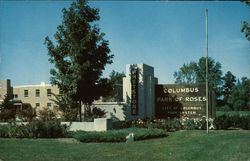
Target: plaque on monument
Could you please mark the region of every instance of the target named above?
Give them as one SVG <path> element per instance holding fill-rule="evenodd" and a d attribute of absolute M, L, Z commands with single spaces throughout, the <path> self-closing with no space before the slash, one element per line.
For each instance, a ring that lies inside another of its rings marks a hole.
<path fill-rule="evenodd" d="M 138 87 L 139 77 L 139 73 L 137 68 L 131 68 L 131 115 L 138 115 Z"/>
<path fill-rule="evenodd" d="M 206 90 L 205 85 L 200 84 L 190 85 L 185 84 L 181 85 L 174 84 L 170 84 L 168 85 L 155 85 L 155 114 L 157 118 L 161 118 L 188 117 L 199 117 L 206 116 Z M 210 102 L 210 117 L 213 111 L 211 110 L 212 106 Z M 210 101 L 209 102 L 213 101 L 214 104 L 214 100 L 210 99 L 213 97 L 209 97 Z M 210 94 L 211 96 L 211 91 Z"/>

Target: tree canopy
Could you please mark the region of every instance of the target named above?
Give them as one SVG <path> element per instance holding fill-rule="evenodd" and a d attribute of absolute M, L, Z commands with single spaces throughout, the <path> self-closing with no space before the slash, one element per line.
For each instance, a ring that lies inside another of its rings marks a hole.
<path fill-rule="evenodd" d="M 3 101 L 0 105 L 0 121 L 16 120 L 15 119 L 16 113 L 16 109 L 13 103 L 12 96 L 13 95 L 7 94 L 6 94 L 3 100 Z"/>
<path fill-rule="evenodd" d="M 123 77 L 125 77 L 124 71 L 120 73 L 113 70 L 110 74 L 109 77 L 108 82 L 111 84 L 112 88 L 112 89 L 107 97 L 104 97 L 103 100 L 105 102 L 111 102 L 122 101 L 123 97 L 122 99 L 123 92 L 122 94 L 123 86 Z"/>
<path fill-rule="evenodd" d="M 206 81 L 206 59 L 205 57 L 201 57 L 198 62 L 191 62 L 182 66 L 179 71 L 173 73 L 176 80 L 175 83 L 182 84 L 196 84 L 194 83 L 200 84 L 204 84 Z M 220 93 L 220 87 L 222 84 L 222 74 L 221 65 L 219 62 L 215 62 L 215 60 L 210 57 L 208 59 L 208 82 L 210 90 L 212 87 L 215 91 L 218 97 L 219 97 Z"/>
<path fill-rule="evenodd" d="M 176 80 L 175 83 L 180 84 L 192 84 L 196 83 L 196 77 L 197 63 L 193 62 L 189 62 L 191 63 L 185 64 L 178 70 L 180 71 L 174 72 L 174 76 Z"/>
<path fill-rule="evenodd" d="M 244 77 L 240 80 L 242 81 L 238 81 L 237 85 L 232 88 L 232 90 L 231 94 L 228 99 L 228 103 L 233 105 L 232 106 L 233 110 L 249 110 L 250 108 L 250 97 L 249 99 L 250 92 L 250 88 L 249 90 L 250 84 L 250 79 Z"/>
<path fill-rule="evenodd" d="M 223 104 L 228 106 L 228 107 L 232 109 L 232 104 L 229 104 L 228 99 L 232 93 L 233 88 L 236 84 L 236 78 L 229 70 L 222 79 L 223 79 L 222 93 L 223 95 Z"/>
<path fill-rule="evenodd" d="M 241 32 L 243 32 L 248 41 L 250 41 L 250 26 L 248 22 L 247 21 L 243 21 L 242 23 Z M 245 1 L 242 0 L 242 2 L 245 2 L 248 7 L 250 7 L 250 1 Z"/>
<path fill-rule="evenodd" d="M 62 11 L 63 13 L 63 17 L 62 24 L 57 27 L 57 31 L 54 36 L 56 43 L 55 43 L 47 37 L 44 39 L 48 49 L 49 61 L 56 67 L 50 71 L 51 75 L 52 75 L 50 79 L 52 84 L 58 86 L 61 92 L 62 97 L 69 102 L 82 102 L 87 105 L 90 106 L 94 100 L 98 99 L 101 95 L 106 95 L 111 88 L 106 79 L 102 78 L 103 71 L 105 68 L 106 64 L 111 64 L 113 56 L 110 52 L 108 41 L 104 39 L 104 33 L 100 32 L 100 29 L 95 22 L 99 20 L 99 9 L 88 7 L 86 0 L 78 0 L 73 2 L 68 10 L 64 8 Z"/>
<path fill-rule="evenodd" d="M 248 78 L 244 77 L 236 84 L 236 77 L 229 71 L 222 77 L 221 63 L 217 62 L 211 58 L 208 58 L 208 80 L 209 88 L 215 90 L 217 97 L 217 106 L 224 110 L 246 110 L 250 108 L 249 94 L 249 89 L 250 81 Z M 201 57 L 198 62 L 191 62 L 183 65 L 180 70 L 174 73 L 174 76 L 176 80 L 175 83 L 180 84 L 204 84 L 205 82 L 206 69 L 205 62 L 205 57 Z"/>

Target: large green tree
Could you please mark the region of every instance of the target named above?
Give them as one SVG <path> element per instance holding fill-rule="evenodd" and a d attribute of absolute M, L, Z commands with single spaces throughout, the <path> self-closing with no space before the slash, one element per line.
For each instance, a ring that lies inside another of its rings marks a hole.
<path fill-rule="evenodd" d="M 107 97 L 104 97 L 103 100 L 105 102 L 113 102 L 122 101 L 122 96 L 123 92 L 122 94 L 123 82 L 123 77 L 125 77 L 125 76 L 124 72 L 117 72 L 113 70 L 110 74 L 109 77 L 108 82 L 111 84 L 112 88 L 112 89 Z"/>
<path fill-rule="evenodd" d="M 175 83 L 182 84 L 191 84 L 198 83 L 204 84 L 206 81 L 206 59 L 205 57 L 201 57 L 198 62 L 191 62 L 187 64 L 184 64 L 180 69 L 180 70 L 174 73 L 174 76 L 176 80 Z M 215 62 L 215 60 L 210 57 L 208 59 L 208 80 L 209 88 L 215 90 L 217 97 L 219 97 L 221 93 L 222 78 L 222 74 L 221 65 L 219 62 Z"/>
<path fill-rule="evenodd" d="M 85 0 L 78 0 L 73 2 L 68 10 L 64 8 L 62 11 L 63 13 L 63 17 L 62 24 L 57 27 L 57 31 L 54 36 L 56 42 L 55 44 L 47 37 L 44 39 L 48 49 L 48 53 L 50 57 L 49 61 L 56 67 L 50 71 L 52 76 L 50 80 L 53 85 L 57 85 L 61 91 L 62 97 L 69 102 L 77 102 L 81 108 L 81 102 L 84 103 L 89 111 L 91 103 L 101 96 L 107 94 L 110 89 L 107 80 L 101 77 L 106 64 L 111 64 L 112 62 L 113 55 L 110 54 L 110 50 L 108 46 L 108 41 L 103 38 L 104 34 L 100 32 L 100 29 L 95 22 L 99 20 L 99 10 L 89 6 Z M 69 105 L 74 105 L 74 103 L 70 103 Z M 72 108 L 71 106 L 66 108 Z"/>
<path fill-rule="evenodd" d="M 189 62 L 191 63 L 185 64 L 179 69 L 179 71 L 174 72 L 174 76 L 176 80 L 175 83 L 180 84 L 192 84 L 196 83 L 196 77 L 197 63 L 193 62 Z"/>
<path fill-rule="evenodd" d="M 223 95 L 223 104 L 228 106 L 228 107 L 232 109 L 232 104 L 228 103 L 228 99 L 232 93 L 233 88 L 236 84 L 236 78 L 229 70 L 222 79 L 223 79 L 222 93 Z"/>
<path fill-rule="evenodd" d="M 125 76 L 124 72 L 117 72 L 113 70 L 110 74 L 109 77 L 109 81 L 112 85 L 113 86 L 117 84 L 122 85 L 123 81 L 123 77 L 125 77 Z"/>
<path fill-rule="evenodd" d="M 249 90 L 250 84 L 250 79 L 244 77 L 240 80 L 242 81 L 238 81 L 237 85 L 233 87 L 232 92 L 233 93 L 229 96 L 228 101 L 229 104 L 232 104 L 233 110 L 250 110 L 250 99 L 249 94 L 250 96 L 250 88 Z"/>
<path fill-rule="evenodd" d="M 3 101 L 0 105 L 0 121 L 4 121 L 15 120 L 16 113 L 16 109 L 13 103 L 12 96 L 10 94 L 6 94 L 3 100 Z"/>
<path fill-rule="evenodd" d="M 215 62 L 215 60 L 210 57 L 208 59 L 208 82 L 209 88 L 213 88 L 217 94 L 217 96 L 220 92 L 220 86 L 221 86 L 223 82 L 222 81 L 222 74 L 221 65 L 219 62 Z M 202 83 L 206 82 L 206 59 L 207 58 L 204 57 L 200 58 L 197 64 L 196 78 L 196 82 L 198 83 Z"/>
<path fill-rule="evenodd" d="M 243 21 L 242 24 L 241 32 L 243 32 L 244 33 L 246 38 L 247 38 L 248 41 L 250 41 L 250 26 L 248 22 L 247 21 Z M 243 1 L 241 2 L 245 2 L 247 6 L 249 6 L 250 8 L 250 1 Z"/>

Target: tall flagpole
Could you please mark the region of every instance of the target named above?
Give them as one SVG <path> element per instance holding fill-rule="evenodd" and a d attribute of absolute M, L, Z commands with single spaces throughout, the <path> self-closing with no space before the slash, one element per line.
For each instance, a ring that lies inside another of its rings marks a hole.
<path fill-rule="evenodd" d="M 208 118 L 209 120 L 208 107 L 208 100 L 209 102 L 208 95 L 208 10 L 207 8 L 205 13 L 206 19 L 205 23 L 206 27 L 206 123 L 207 133 L 209 132 L 208 121 L 209 121 Z"/>

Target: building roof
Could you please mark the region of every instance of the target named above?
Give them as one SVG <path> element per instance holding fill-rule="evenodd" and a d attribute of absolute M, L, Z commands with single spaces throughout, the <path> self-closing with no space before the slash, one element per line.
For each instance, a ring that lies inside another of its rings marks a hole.
<path fill-rule="evenodd" d="M 41 82 L 41 84 L 39 85 L 25 85 L 17 86 L 13 86 L 13 88 L 27 87 L 38 87 L 49 86 L 53 86 L 50 84 L 46 84 L 45 82 Z"/>

